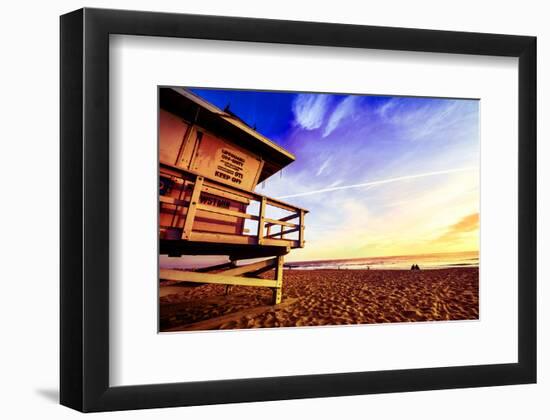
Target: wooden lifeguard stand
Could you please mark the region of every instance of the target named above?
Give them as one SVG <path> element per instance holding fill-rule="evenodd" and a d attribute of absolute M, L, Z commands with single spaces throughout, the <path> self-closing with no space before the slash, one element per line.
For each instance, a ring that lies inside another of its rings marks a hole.
<path fill-rule="evenodd" d="M 227 294 L 232 285 L 267 287 L 272 288 L 275 304 L 280 303 L 282 298 L 283 270 L 284 257 L 291 249 L 304 247 L 304 221 L 306 210 L 254 192 L 257 185 L 295 160 L 293 155 L 257 132 L 228 110 L 223 111 L 183 88 L 159 88 L 159 178 L 160 186 L 159 221 L 160 253 L 174 257 L 185 255 L 217 255 L 229 257 L 229 263 L 189 271 L 160 269 L 160 279 L 177 282 L 225 284 Z M 259 274 L 275 268 L 275 279 L 258 278 Z M 241 265 L 238 260 L 273 257 L 263 261 Z M 254 214 L 248 213 L 249 209 L 255 209 Z"/>

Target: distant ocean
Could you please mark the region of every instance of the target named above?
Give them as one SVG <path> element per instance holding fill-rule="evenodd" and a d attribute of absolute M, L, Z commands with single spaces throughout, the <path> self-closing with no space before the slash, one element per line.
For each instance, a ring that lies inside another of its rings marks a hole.
<path fill-rule="evenodd" d="M 300 269 L 304 270 L 323 269 L 337 269 L 348 270 L 359 269 L 363 270 L 368 269 L 410 269 L 413 264 L 418 264 L 421 269 L 437 269 L 446 268 L 475 267 L 479 266 L 479 251 L 469 251 L 467 252 L 426 254 L 398 256 L 348 259 L 326 260 L 295 262 L 289 262 L 285 263 L 285 268 L 290 269 Z"/>

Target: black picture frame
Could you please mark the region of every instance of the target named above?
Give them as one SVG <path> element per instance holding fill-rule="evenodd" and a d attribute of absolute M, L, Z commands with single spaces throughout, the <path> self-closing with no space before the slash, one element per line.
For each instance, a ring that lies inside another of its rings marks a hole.
<path fill-rule="evenodd" d="M 536 382 L 536 37 L 289 21 L 84 8 L 61 16 L 60 48 L 61 88 L 61 148 L 61 187 L 60 370 L 60 404 L 85 412 L 304 398 L 532 383 Z M 257 42 L 515 57 L 519 57 L 518 143 L 519 193 L 518 244 L 518 363 L 363 372 L 110 387 L 109 382 L 109 34 Z"/>

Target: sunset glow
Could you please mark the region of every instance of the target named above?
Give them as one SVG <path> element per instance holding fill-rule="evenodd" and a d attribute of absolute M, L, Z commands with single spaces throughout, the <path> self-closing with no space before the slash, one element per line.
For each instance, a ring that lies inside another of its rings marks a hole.
<path fill-rule="evenodd" d="M 288 261 L 298 261 L 474 251 L 479 250 L 479 102 L 474 100 L 288 93 L 205 89 L 191 89 L 198 95 L 222 109 L 227 107 L 249 125 L 295 155 L 297 161 L 256 187 L 257 192 L 282 199 L 310 211 L 306 219 L 306 247 L 294 250 L 289 256 Z"/>

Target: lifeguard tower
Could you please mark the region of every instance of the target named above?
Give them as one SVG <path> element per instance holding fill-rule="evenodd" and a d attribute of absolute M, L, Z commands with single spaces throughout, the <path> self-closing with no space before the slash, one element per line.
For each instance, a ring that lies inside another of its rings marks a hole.
<path fill-rule="evenodd" d="M 185 255 L 211 255 L 228 256 L 230 262 L 191 271 L 160 269 L 160 279 L 177 282 L 225 284 L 227 294 L 234 285 L 272 288 L 274 305 L 280 303 L 282 298 L 284 256 L 292 249 L 304 247 L 304 221 L 306 210 L 254 192 L 256 186 L 295 160 L 293 155 L 254 130 L 227 109 L 223 111 L 183 88 L 159 88 L 159 95 L 159 221 L 160 253 L 174 257 Z M 258 275 L 274 268 L 274 279 L 263 279 Z M 272 257 L 258 262 L 243 264 L 238 261 Z"/>

